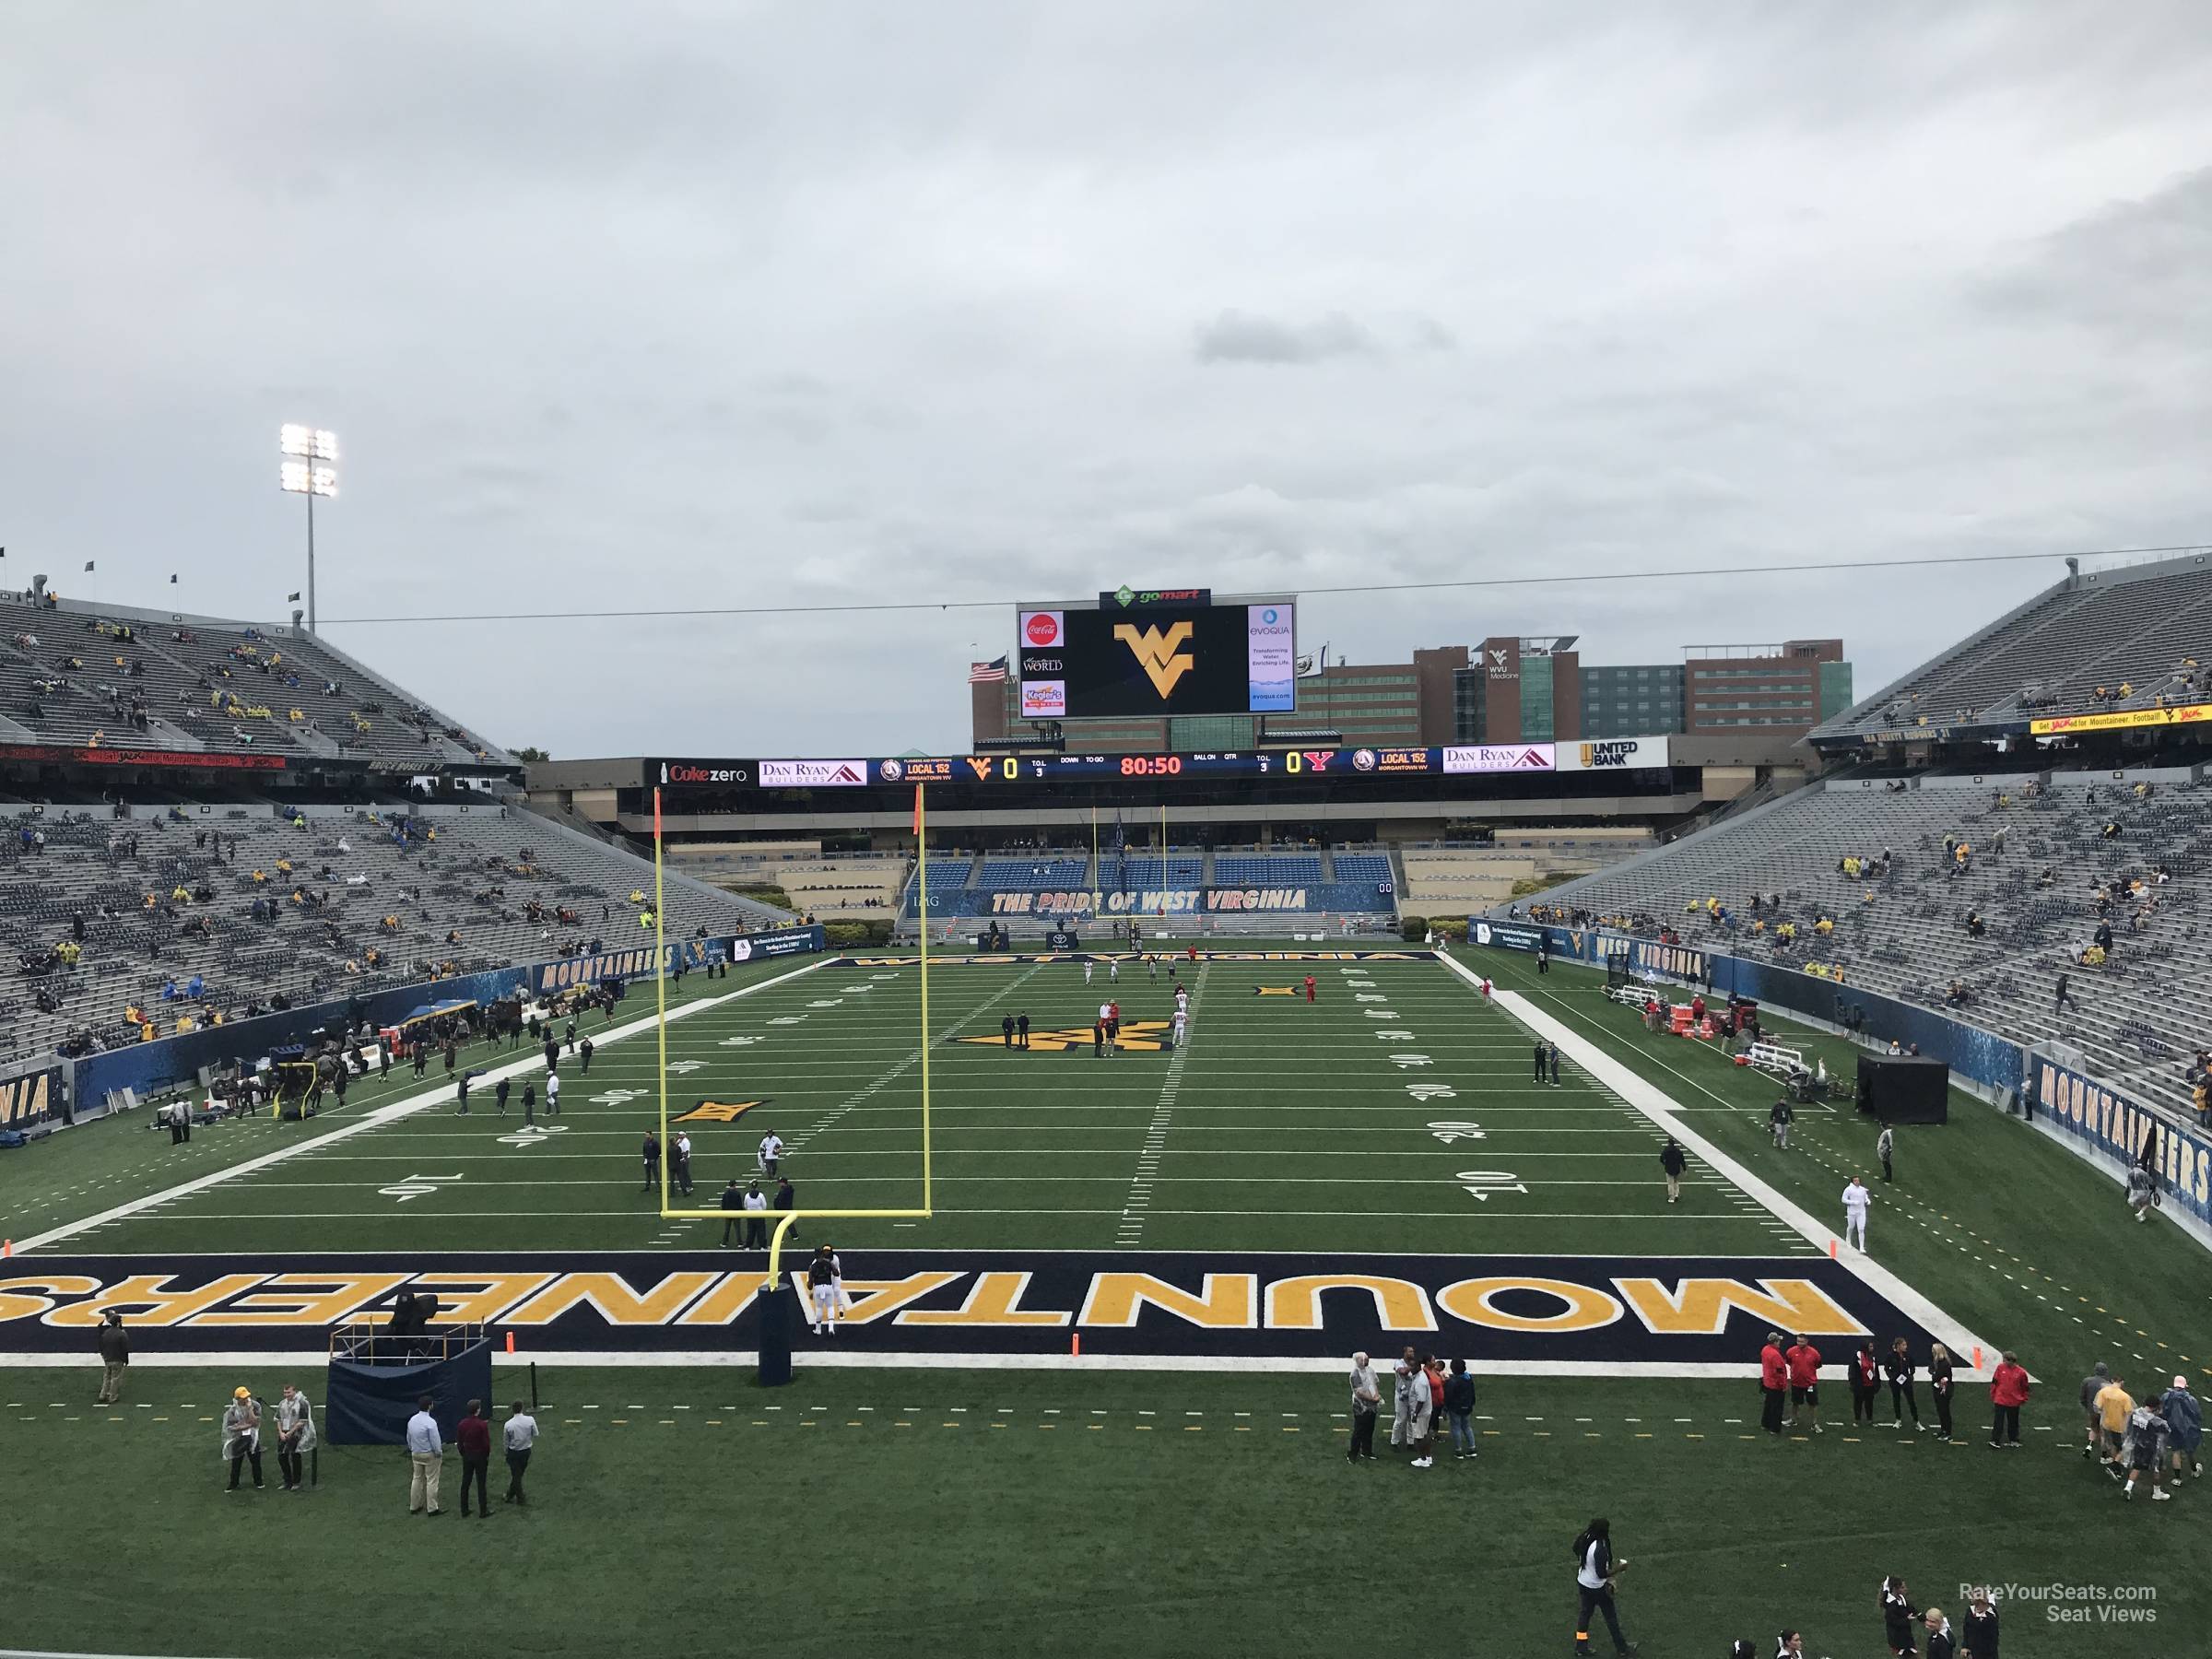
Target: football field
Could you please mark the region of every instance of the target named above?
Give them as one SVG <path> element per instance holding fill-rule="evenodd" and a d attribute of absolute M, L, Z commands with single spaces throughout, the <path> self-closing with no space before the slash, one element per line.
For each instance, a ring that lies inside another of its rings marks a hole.
<path fill-rule="evenodd" d="M 443 1077 L 394 1074 L 310 1123 L 225 1122 L 180 1147 L 128 1118 L 54 1136 L 3 1165 L 16 1257 L 0 1269 L 0 1477 L 29 1504 L 67 1505 L 128 1553 L 143 1587 L 115 1635 L 134 1652 L 275 1654 L 330 1619 L 350 1621 L 349 1652 L 411 1653 L 419 1632 L 382 1617 L 388 1569 L 420 1581 L 441 1622 L 488 1610 L 533 1652 L 601 1653 L 630 1637 L 640 1595 L 688 1629 L 787 1596 L 791 1559 L 865 1549 L 867 1572 L 777 1639 L 791 1653 L 1028 1651 L 1054 1618 L 1082 1653 L 1250 1652 L 1254 1630 L 1292 1627 L 1316 1650 L 1393 1631 L 1448 1644 L 1486 1620 L 1504 1653 L 1566 1651 L 1573 1610 L 1563 1546 L 1590 1513 L 1608 1512 L 1637 1569 L 1621 1603 L 1630 1633 L 1661 1655 L 1801 1623 L 1815 1652 L 1873 1651 L 1870 1585 L 1895 1570 L 1954 1613 L 1961 1580 L 2154 1587 L 2159 1640 L 2206 1616 L 2187 1550 L 2201 1494 L 2127 1506 L 2079 1449 L 2072 1380 L 2100 1358 L 2132 1380 L 2212 1370 L 2197 1251 L 2171 1229 L 2131 1226 L 2101 1177 L 2001 1113 L 1958 1095 L 1949 1124 L 1901 1131 L 1898 1180 L 1878 1189 L 1870 1256 L 1827 1254 L 1841 1182 L 1869 1164 L 1870 1128 L 1844 1105 L 1806 1108 L 1786 1153 L 1764 1131 L 1773 1084 L 1697 1042 L 1653 1035 L 1590 974 L 1495 952 L 1470 959 L 1499 993 L 1415 950 L 1289 957 L 1288 947 L 1158 964 L 1051 959 L 934 961 L 929 972 L 932 1219 L 802 1220 L 800 1243 L 837 1242 L 853 1304 L 837 1335 L 801 1335 L 793 1385 L 763 1391 L 750 1378 L 764 1253 L 722 1247 L 720 1220 L 665 1217 L 639 1149 L 659 1110 L 659 1043 L 649 1000 L 584 1021 L 595 1055 L 561 1054 L 562 1112 L 524 1124 L 519 1102 L 543 1055 L 478 1045 L 468 1115 Z M 920 967 L 888 954 L 760 965 L 677 988 L 667 1029 L 670 1111 L 694 1140 L 692 1204 L 754 1176 L 758 1141 L 774 1129 L 803 1209 L 916 1207 L 923 1197 Z M 234 1383 L 296 1380 L 319 1397 L 325 1328 L 412 1279 L 453 1297 L 521 1347 L 497 1362 L 498 1397 L 543 1395 L 540 1502 L 451 1537 L 406 1520 L 392 1453 L 328 1446 L 312 1495 L 222 1494 L 214 1414 Z M 1940 1443 L 1884 1402 L 1864 1424 L 1831 1385 L 1822 1435 L 1759 1433 L 1755 1351 L 1768 1323 L 1811 1323 L 1832 1385 L 1859 1330 L 2014 1346 L 2039 1380 L 2020 1456 L 1986 1449 L 1987 1388 L 1961 1375 L 1959 1440 Z M 1477 1460 L 1346 1469 L 1345 1355 L 1413 1344 L 1477 1372 Z M 92 1580 L 24 1584 L 0 1638 L 62 1650 L 108 1605 Z M 249 1556 L 279 1539 L 307 1579 L 257 1592 L 270 1618 L 241 1630 L 232 1589 L 171 1548 L 182 1535 Z M 88 1407 L 90 1326 L 108 1303 L 130 1311 L 137 1359 L 124 1407 Z M 2016 1598 L 2006 1634 L 2035 1654 L 2165 1651 L 2143 1634 L 2053 1626 Z M 1670 1128 L 1692 1149 L 1681 1202 L 1667 1204 L 1655 1153 Z M 1091 1021 L 1103 1000 L 1122 1004 L 1124 1051 L 1094 1056 Z M 1187 1042 L 1161 1044 L 1176 983 L 1191 989 Z M 1790 1039 L 1846 1074 L 1849 1044 L 1806 1030 Z M 1434 1555 L 1441 1527 L 1451 1544 L 1438 1573 L 1398 1574 L 1390 1562 Z M 1534 1076 L 1537 1033 L 1560 1041 L 1559 1081 Z M 1028 1014 L 1030 1048 L 1008 1050 L 1000 1021 Z M 88 1436 L 112 1479 L 80 1478 Z M 513 1067 L 507 1117 L 491 1094 Z"/>
<path fill-rule="evenodd" d="M 841 1248 L 1632 1253 L 1709 1256 L 1816 1253 L 1813 1246 L 1721 1175 L 1694 1159 L 1680 1204 L 1665 1203 L 1653 1122 L 1567 1056 L 1556 1083 L 1534 1079 L 1532 1034 L 1435 960 L 1146 962 L 1000 959 L 932 966 L 930 1076 L 935 1215 L 931 1220 L 838 1222 Z M 717 1222 L 665 1219 L 640 1154 L 658 1118 L 657 1047 L 650 1030 L 609 1041 L 596 1013 L 581 1030 L 600 1040 L 587 1072 L 572 1049 L 560 1056 L 561 1112 L 523 1123 L 522 1087 L 543 1088 L 543 1065 L 528 1046 L 473 1049 L 470 1112 L 436 1073 L 420 1088 L 396 1074 L 398 1106 L 359 1105 L 304 1124 L 247 1125 L 263 1165 L 75 1235 L 70 1248 L 127 1253 L 502 1249 L 683 1249 L 715 1242 Z M 669 1121 L 691 1139 L 692 1204 L 712 1204 L 727 1179 L 756 1180 L 759 1141 L 771 1129 L 787 1144 L 782 1169 L 805 1208 L 895 1208 L 922 1203 L 921 968 L 912 960 L 859 959 L 783 972 L 672 1022 L 667 1035 Z M 1100 1055 L 1091 1027 L 1107 1001 L 1121 1006 L 1119 1052 Z M 1177 985 L 1190 990 L 1186 1043 L 1169 1044 Z M 1006 1043 L 1002 1020 L 1027 1016 L 1028 1048 Z M 515 1071 L 503 1116 L 493 1079 Z"/>

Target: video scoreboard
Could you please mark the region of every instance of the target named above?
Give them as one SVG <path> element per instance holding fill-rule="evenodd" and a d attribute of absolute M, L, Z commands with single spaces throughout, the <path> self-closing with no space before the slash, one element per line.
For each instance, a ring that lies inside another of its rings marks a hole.
<path fill-rule="evenodd" d="M 1012 789 L 1065 782 L 1171 779 L 1219 779 L 1437 777 L 1626 771 L 1667 768 L 1670 760 L 1666 737 L 1652 736 L 1580 744 L 1527 743 L 1407 747 L 1318 747 L 1262 751 L 1206 751 L 1169 753 L 861 757 L 819 759 L 663 759 L 647 763 L 651 781 L 667 789 L 866 789 L 922 783 L 955 783 Z"/>
<path fill-rule="evenodd" d="M 1216 600 L 1208 589 L 1131 590 L 1100 594 L 1098 604 L 1023 607 L 1017 612 L 1018 714 L 1025 720 L 1291 712 L 1296 709 L 1296 606 L 1290 597 Z"/>

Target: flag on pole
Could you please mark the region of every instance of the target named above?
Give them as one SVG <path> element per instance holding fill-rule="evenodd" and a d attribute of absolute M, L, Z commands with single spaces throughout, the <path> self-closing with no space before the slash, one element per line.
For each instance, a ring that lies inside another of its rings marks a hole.
<path fill-rule="evenodd" d="M 989 663 L 971 663 L 968 678 L 971 685 L 1006 682 L 1009 677 L 1007 655 L 1003 654 Z"/>
<path fill-rule="evenodd" d="M 173 585 L 177 583 L 179 579 L 177 573 L 172 573 L 169 580 L 170 583 Z"/>
<path fill-rule="evenodd" d="M 96 561 L 88 560 L 84 566 L 84 572 L 90 573 L 94 571 Z"/>
<path fill-rule="evenodd" d="M 295 591 L 288 595 L 288 603 L 294 603 L 299 602 L 301 598 L 301 593 Z"/>

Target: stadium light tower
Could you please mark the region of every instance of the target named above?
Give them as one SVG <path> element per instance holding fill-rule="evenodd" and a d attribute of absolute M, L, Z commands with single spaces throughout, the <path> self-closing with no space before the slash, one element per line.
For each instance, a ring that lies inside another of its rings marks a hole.
<path fill-rule="evenodd" d="M 307 543 L 307 624 L 311 632 L 316 629 L 313 501 L 317 496 L 335 498 L 337 492 L 337 440 L 332 431 L 287 423 L 280 428 L 280 453 L 288 458 L 280 465 L 280 482 L 282 489 L 306 497 Z"/>

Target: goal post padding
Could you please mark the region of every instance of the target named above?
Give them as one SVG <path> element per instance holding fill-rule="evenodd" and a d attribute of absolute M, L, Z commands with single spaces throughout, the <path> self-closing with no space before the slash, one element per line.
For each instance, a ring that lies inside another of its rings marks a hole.
<path fill-rule="evenodd" d="M 482 1400 L 488 1411 L 498 1406 L 493 1395 L 493 1346 L 488 1335 L 470 1343 L 448 1345 L 444 1358 L 415 1359 L 402 1339 L 386 1339 L 382 1348 L 393 1356 L 387 1362 L 380 1354 L 359 1359 L 331 1358 L 328 1368 L 322 1434 L 334 1444 L 405 1445 L 406 1424 L 425 1394 L 432 1398 L 431 1412 L 449 1443 L 470 1399 Z"/>

